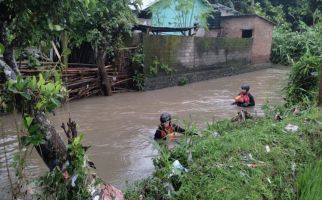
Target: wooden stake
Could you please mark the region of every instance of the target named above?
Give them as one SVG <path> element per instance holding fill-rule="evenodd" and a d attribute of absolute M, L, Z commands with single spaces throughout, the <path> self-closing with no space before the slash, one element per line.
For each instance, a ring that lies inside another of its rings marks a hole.
<path fill-rule="evenodd" d="M 104 50 L 100 48 L 98 48 L 97 52 L 97 56 L 96 60 L 98 67 L 101 78 L 102 83 L 101 84 L 103 92 L 105 96 L 110 96 L 112 95 L 112 91 L 110 82 L 107 76 L 107 74 L 105 68 L 105 62 L 106 54 Z"/>

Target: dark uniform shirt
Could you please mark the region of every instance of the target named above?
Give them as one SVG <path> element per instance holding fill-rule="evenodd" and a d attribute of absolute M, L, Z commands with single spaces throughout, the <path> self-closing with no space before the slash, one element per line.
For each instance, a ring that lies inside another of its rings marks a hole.
<path fill-rule="evenodd" d="M 166 136 L 171 133 L 176 132 L 181 133 L 185 133 L 185 129 L 182 128 L 175 124 L 170 124 L 171 127 L 167 128 L 169 130 L 165 130 L 167 129 L 162 125 L 159 125 L 159 126 L 155 133 L 154 138 L 155 140 L 160 139 L 166 139 Z"/>

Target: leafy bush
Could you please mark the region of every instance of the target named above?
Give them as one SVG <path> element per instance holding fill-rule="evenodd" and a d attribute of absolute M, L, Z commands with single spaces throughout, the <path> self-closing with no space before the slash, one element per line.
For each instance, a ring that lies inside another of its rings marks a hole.
<path fill-rule="evenodd" d="M 183 77 L 185 78 L 180 79 L 178 83 L 179 86 L 183 86 L 187 84 L 189 83 L 187 82 L 189 82 L 187 78 Z"/>
<path fill-rule="evenodd" d="M 284 90 L 286 91 L 286 100 L 288 105 L 293 105 L 301 103 L 304 104 L 310 104 L 316 100 L 318 95 L 318 85 L 320 66 L 321 59 L 317 56 L 305 55 L 300 58 L 300 60 L 293 65 L 287 86 Z"/>
<path fill-rule="evenodd" d="M 321 24 L 318 24 L 312 27 L 310 27 L 302 23 L 301 26 L 301 31 L 297 31 L 293 32 L 287 28 L 281 27 L 275 29 L 273 33 L 272 50 L 272 54 L 271 58 L 272 62 L 277 63 L 284 64 L 288 65 L 293 63 L 293 61 L 298 61 L 302 56 L 306 54 L 310 54 L 316 56 L 320 56 L 322 52 L 322 33 Z"/>
<path fill-rule="evenodd" d="M 87 187 L 92 185 L 90 184 L 96 184 L 96 182 L 92 183 L 92 179 L 88 178 L 88 172 L 90 169 L 86 163 L 86 157 L 84 149 L 81 143 L 83 139 L 83 134 L 74 138 L 72 143 L 68 145 L 68 153 L 70 158 L 67 167 L 66 171 L 63 171 L 57 167 L 52 171 L 49 172 L 45 175 L 39 178 L 38 184 L 42 190 L 39 195 L 44 196 L 49 200 L 59 199 L 64 200 L 70 200 L 89 199 L 90 195 L 89 191 Z"/>
<path fill-rule="evenodd" d="M 11 109 L 15 107 L 22 111 L 26 111 L 26 109 L 31 109 L 43 111 L 47 112 L 51 112 L 55 109 L 61 105 L 61 101 L 64 97 L 64 93 L 66 93 L 66 89 L 62 86 L 62 82 L 60 77 L 58 73 L 55 73 L 53 77 L 44 77 L 41 73 L 37 78 L 36 76 L 24 78 L 18 76 L 16 81 L 10 80 L 7 83 L 7 88 L 3 96 L 8 105 L 7 104 L 7 109 Z M 55 81 L 50 80 L 55 78 Z"/>
<path fill-rule="evenodd" d="M 135 73 L 133 77 L 133 80 L 136 88 L 141 91 L 144 89 L 144 74 L 137 71 L 135 71 Z"/>
<path fill-rule="evenodd" d="M 153 60 L 152 64 L 148 67 L 147 71 L 149 75 L 155 76 L 159 74 L 159 72 L 163 72 L 167 75 L 170 75 L 174 73 L 176 71 L 168 65 L 163 63 L 162 63 L 156 56 Z"/>

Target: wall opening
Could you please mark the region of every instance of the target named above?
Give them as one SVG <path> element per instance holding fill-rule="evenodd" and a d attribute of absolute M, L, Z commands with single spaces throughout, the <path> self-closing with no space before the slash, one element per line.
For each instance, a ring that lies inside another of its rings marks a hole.
<path fill-rule="evenodd" d="M 242 32 L 242 38 L 252 38 L 253 34 L 253 30 L 251 29 L 243 29 Z"/>

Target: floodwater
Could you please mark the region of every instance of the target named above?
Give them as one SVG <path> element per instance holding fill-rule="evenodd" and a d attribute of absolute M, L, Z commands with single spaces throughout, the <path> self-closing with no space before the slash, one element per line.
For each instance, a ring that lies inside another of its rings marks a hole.
<path fill-rule="evenodd" d="M 282 102 L 281 90 L 285 85 L 289 69 L 277 67 L 234 76 L 195 83 L 184 86 L 145 92 L 138 92 L 117 94 L 110 97 L 95 97 L 76 101 L 69 103 L 57 111 L 55 116 L 50 117 L 56 128 L 63 135 L 60 125 L 70 117 L 77 122 L 79 131 L 85 134 L 84 144 L 93 146 L 88 150 L 88 156 L 95 164 L 97 168 L 97 174 L 105 181 L 123 189 L 130 183 L 148 176 L 153 172 L 152 158 L 158 153 L 153 148 L 151 141 L 159 122 L 159 116 L 164 111 L 170 112 L 177 123 L 182 124 L 182 120 L 190 120 L 196 123 L 198 127 L 205 128 L 207 122 L 224 118 L 230 118 L 236 114 L 239 108 L 230 105 L 234 96 L 239 92 L 241 83 L 249 83 L 251 87 L 250 91 L 255 98 L 256 104 L 254 108 L 249 109 L 252 113 L 261 114 L 261 105 L 268 99 L 273 105 Z M 0 119 L 6 132 L 0 135 L 0 192 L 9 185 L 5 161 L 6 157 L 10 164 L 17 146 L 13 116 L 7 116 Z M 31 177 L 42 173 L 47 170 L 42 161 L 34 151 L 28 161 L 27 173 Z M 6 150 L 6 156 L 4 152 L 4 146 Z"/>

